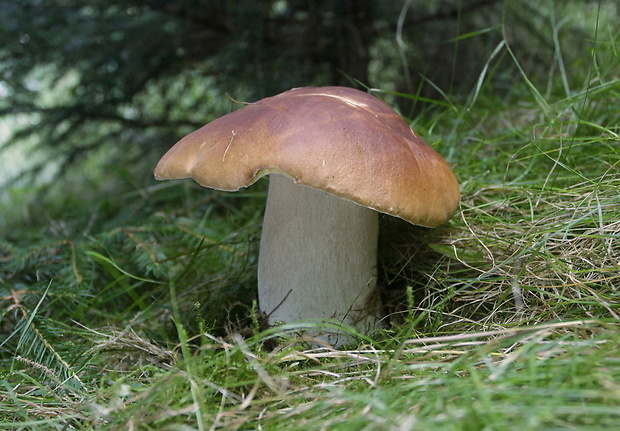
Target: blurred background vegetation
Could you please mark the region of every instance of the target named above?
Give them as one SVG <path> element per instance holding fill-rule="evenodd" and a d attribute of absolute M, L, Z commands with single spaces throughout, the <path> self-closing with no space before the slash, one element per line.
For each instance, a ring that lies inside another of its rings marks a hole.
<path fill-rule="evenodd" d="M 507 104 L 515 100 L 513 82 L 519 71 L 502 44 L 508 45 L 529 77 L 544 88 L 554 68 L 568 63 L 574 68 L 587 63 L 592 54 L 592 16 L 601 9 L 598 19 L 610 22 L 617 19 L 616 2 L 583 0 L 534 3 L 522 0 L 288 0 L 110 0 L 25 0 L 0 3 L 0 131 L 2 200 L 6 213 L 0 227 L 8 227 L 14 215 L 21 224 L 24 215 L 41 214 L 39 210 L 15 211 L 11 193 L 23 196 L 34 185 L 58 191 L 51 200 L 64 212 L 66 205 L 57 203 L 70 193 L 86 200 L 151 182 L 150 170 L 162 152 L 184 134 L 240 106 L 237 101 L 252 101 L 299 86 L 343 85 L 416 95 L 417 99 L 381 95 L 410 118 L 449 98 L 468 97 L 484 69 L 487 78 L 482 84 L 505 96 Z M 573 78 L 586 79 L 587 68 L 572 71 Z M 565 15 L 565 10 L 579 7 L 579 15 Z M 7 187 L 24 186 L 8 192 Z"/>

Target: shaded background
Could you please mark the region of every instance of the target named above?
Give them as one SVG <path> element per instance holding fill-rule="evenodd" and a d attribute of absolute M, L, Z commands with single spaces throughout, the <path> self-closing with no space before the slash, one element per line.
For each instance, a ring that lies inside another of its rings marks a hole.
<path fill-rule="evenodd" d="M 135 187 L 152 181 L 150 171 L 160 155 L 182 135 L 239 106 L 235 101 L 252 101 L 299 86 L 336 85 L 381 89 L 380 95 L 408 117 L 422 114 L 448 98 L 468 97 L 483 69 L 493 77 L 484 82 L 510 101 L 511 83 L 518 72 L 503 50 L 495 50 L 504 39 L 515 53 L 530 79 L 545 80 L 560 43 L 566 64 L 587 54 L 588 38 L 578 18 L 558 24 L 561 8 L 577 5 L 591 10 L 613 2 L 568 1 L 539 4 L 522 0 L 397 0 L 383 1 L 361 0 L 111 0 L 24 0 L 0 2 L 0 140 L 2 159 L 0 185 L 44 185 L 46 191 L 60 189 L 64 195 L 73 190 L 82 195 L 115 192 L 129 182 Z M 557 40 L 550 28 L 561 28 L 563 38 Z M 397 97 L 387 93 L 404 92 L 410 97 Z M 2 200 L 9 206 L 10 198 L 4 193 Z M 56 177 L 55 187 L 47 182 Z"/>

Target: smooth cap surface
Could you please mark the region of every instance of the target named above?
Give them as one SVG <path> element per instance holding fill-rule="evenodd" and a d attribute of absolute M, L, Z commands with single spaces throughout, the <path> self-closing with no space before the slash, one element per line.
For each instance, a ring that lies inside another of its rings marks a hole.
<path fill-rule="evenodd" d="M 456 210 L 460 199 L 459 186 L 451 169 L 442 157 L 413 132 L 406 122 L 387 104 L 364 92 L 346 87 L 307 87 L 293 89 L 272 97 L 263 99 L 217 119 L 183 138 L 162 157 L 155 169 L 156 179 L 177 179 L 191 177 L 201 185 L 219 190 L 234 191 L 250 185 L 264 175 L 275 172 L 285 174 L 296 182 L 325 191 L 375 210 L 402 218 L 416 225 L 435 227 L 449 219 Z"/>

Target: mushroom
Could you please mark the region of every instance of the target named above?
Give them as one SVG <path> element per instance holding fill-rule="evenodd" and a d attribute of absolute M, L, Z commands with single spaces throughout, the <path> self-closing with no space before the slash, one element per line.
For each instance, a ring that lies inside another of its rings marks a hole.
<path fill-rule="evenodd" d="M 347 87 L 306 87 L 293 89 L 248 105 L 213 121 L 183 138 L 162 157 L 155 169 L 156 179 L 177 179 L 190 177 L 203 186 L 224 191 L 234 191 L 252 184 L 265 175 L 271 174 L 259 251 L 258 274 L 258 301 L 260 310 L 268 316 L 269 325 L 283 322 L 336 320 L 366 334 L 378 327 L 381 316 L 380 302 L 376 291 L 377 261 L 378 212 L 398 217 L 420 226 L 435 227 L 447 221 L 456 210 L 460 199 L 459 186 L 449 166 L 439 154 L 424 142 L 390 106 L 367 93 Z M 348 339 L 337 329 L 312 334 L 335 346 L 341 346 Z"/>

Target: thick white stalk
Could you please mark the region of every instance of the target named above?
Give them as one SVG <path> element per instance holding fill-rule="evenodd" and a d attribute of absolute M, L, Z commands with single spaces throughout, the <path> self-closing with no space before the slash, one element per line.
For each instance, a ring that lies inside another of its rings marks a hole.
<path fill-rule="evenodd" d="M 380 303 L 376 290 L 377 260 L 378 216 L 375 211 L 319 190 L 297 184 L 283 175 L 271 174 L 259 254 L 258 281 L 258 294 L 260 310 L 269 316 L 268 323 L 327 320 L 335 319 L 366 333 L 377 327 Z M 347 339 L 337 333 L 310 333 L 336 346 L 343 344 Z"/>

